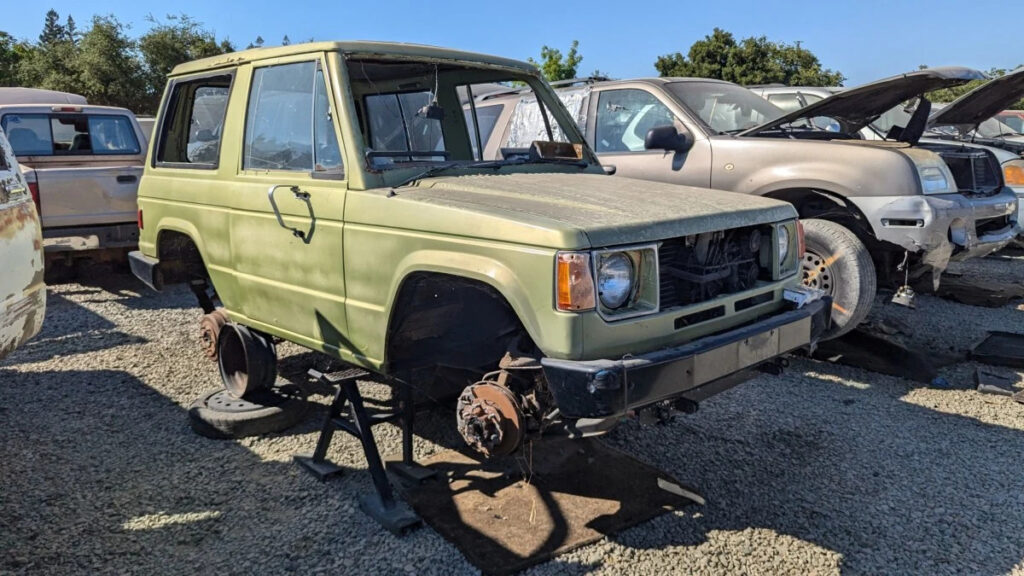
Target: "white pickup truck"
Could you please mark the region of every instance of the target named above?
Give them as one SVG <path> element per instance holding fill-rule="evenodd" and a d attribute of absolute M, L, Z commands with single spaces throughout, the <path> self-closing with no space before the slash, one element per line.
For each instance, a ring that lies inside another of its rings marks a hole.
<path fill-rule="evenodd" d="M 0 122 L 15 153 L 41 218 L 47 267 L 55 267 L 85 258 L 95 261 L 124 260 L 127 250 L 136 247 L 138 237 L 136 194 L 145 159 L 146 138 L 133 114 L 128 109 L 73 103 L 44 104 L 11 102 L 0 93 Z"/>

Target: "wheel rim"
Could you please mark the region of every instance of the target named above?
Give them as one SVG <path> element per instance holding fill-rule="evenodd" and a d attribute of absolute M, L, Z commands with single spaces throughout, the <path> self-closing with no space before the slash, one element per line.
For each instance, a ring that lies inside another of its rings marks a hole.
<path fill-rule="evenodd" d="M 815 288 L 825 291 L 829 296 L 834 295 L 835 276 L 832 264 L 836 258 L 832 257 L 826 258 L 814 252 L 807 250 L 802 261 L 803 284 Z"/>

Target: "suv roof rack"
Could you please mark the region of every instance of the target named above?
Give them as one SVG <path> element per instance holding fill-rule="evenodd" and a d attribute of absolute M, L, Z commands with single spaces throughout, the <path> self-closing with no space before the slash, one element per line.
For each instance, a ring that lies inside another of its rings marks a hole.
<path fill-rule="evenodd" d="M 743 86 L 749 89 L 759 88 L 780 87 L 789 87 L 785 84 L 776 82 L 776 83 L 755 84 L 749 85 L 745 85 Z"/>

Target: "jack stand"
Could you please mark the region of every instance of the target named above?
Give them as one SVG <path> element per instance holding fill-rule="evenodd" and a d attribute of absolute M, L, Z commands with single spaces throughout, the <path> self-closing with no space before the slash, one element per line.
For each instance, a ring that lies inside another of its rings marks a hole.
<path fill-rule="evenodd" d="M 395 535 L 403 535 L 421 524 L 420 518 L 403 502 L 395 498 L 371 430 L 372 425 L 395 420 L 399 413 L 368 413 L 355 381 L 369 374 L 363 370 L 354 368 L 332 375 L 327 375 L 311 369 L 309 375 L 327 385 L 338 385 L 338 390 L 330 407 L 314 452 L 310 455 L 296 455 L 293 459 L 322 481 L 340 475 L 344 469 L 326 459 L 326 454 L 335 431 L 341 429 L 360 440 L 376 492 L 360 498 L 359 505 L 364 512 Z M 403 435 L 408 427 L 403 426 Z M 344 413 L 347 403 L 348 414 Z"/>
<path fill-rule="evenodd" d="M 388 461 L 386 465 L 388 470 L 407 482 L 414 484 L 421 484 L 436 476 L 435 471 L 418 464 L 413 459 L 413 428 L 415 413 L 415 408 L 412 388 L 406 385 L 400 385 L 401 397 L 400 401 L 402 425 L 402 461 Z"/>
<path fill-rule="evenodd" d="M 212 295 L 208 292 L 209 286 L 205 279 L 194 279 L 189 282 L 189 287 L 196 297 L 201 308 L 205 314 L 210 314 L 216 310 L 216 306 L 213 299 L 217 298 L 215 291 Z"/>
<path fill-rule="evenodd" d="M 897 270 L 904 272 L 904 284 L 900 286 L 891 301 L 896 304 L 916 310 L 916 294 L 913 289 L 909 286 L 909 252 L 905 251 L 904 259 L 901 264 L 897 266 Z"/>
<path fill-rule="evenodd" d="M 912 309 L 916 309 L 916 294 L 912 288 L 907 285 L 903 285 L 898 290 L 893 297 L 891 301 L 896 304 L 907 307 Z"/>

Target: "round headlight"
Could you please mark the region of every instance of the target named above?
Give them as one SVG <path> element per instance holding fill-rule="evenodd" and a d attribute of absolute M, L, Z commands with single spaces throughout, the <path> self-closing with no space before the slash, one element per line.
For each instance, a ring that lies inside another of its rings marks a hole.
<path fill-rule="evenodd" d="M 633 286 L 633 262 L 625 253 L 613 253 L 604 256 L 601 260 L 598 271 L 598 289 L 601 302 L 604 306 L 610 309 L 617 309 L 624 305 L 631 295 Z"/>
<path fill-rule="evenodd" d="M 790 234 L 788 226 L 780 226 L 778 229 L 778 250 L 779 262 L 780 264 L 785 262 L 789 252 L 790 242 Z"/>

